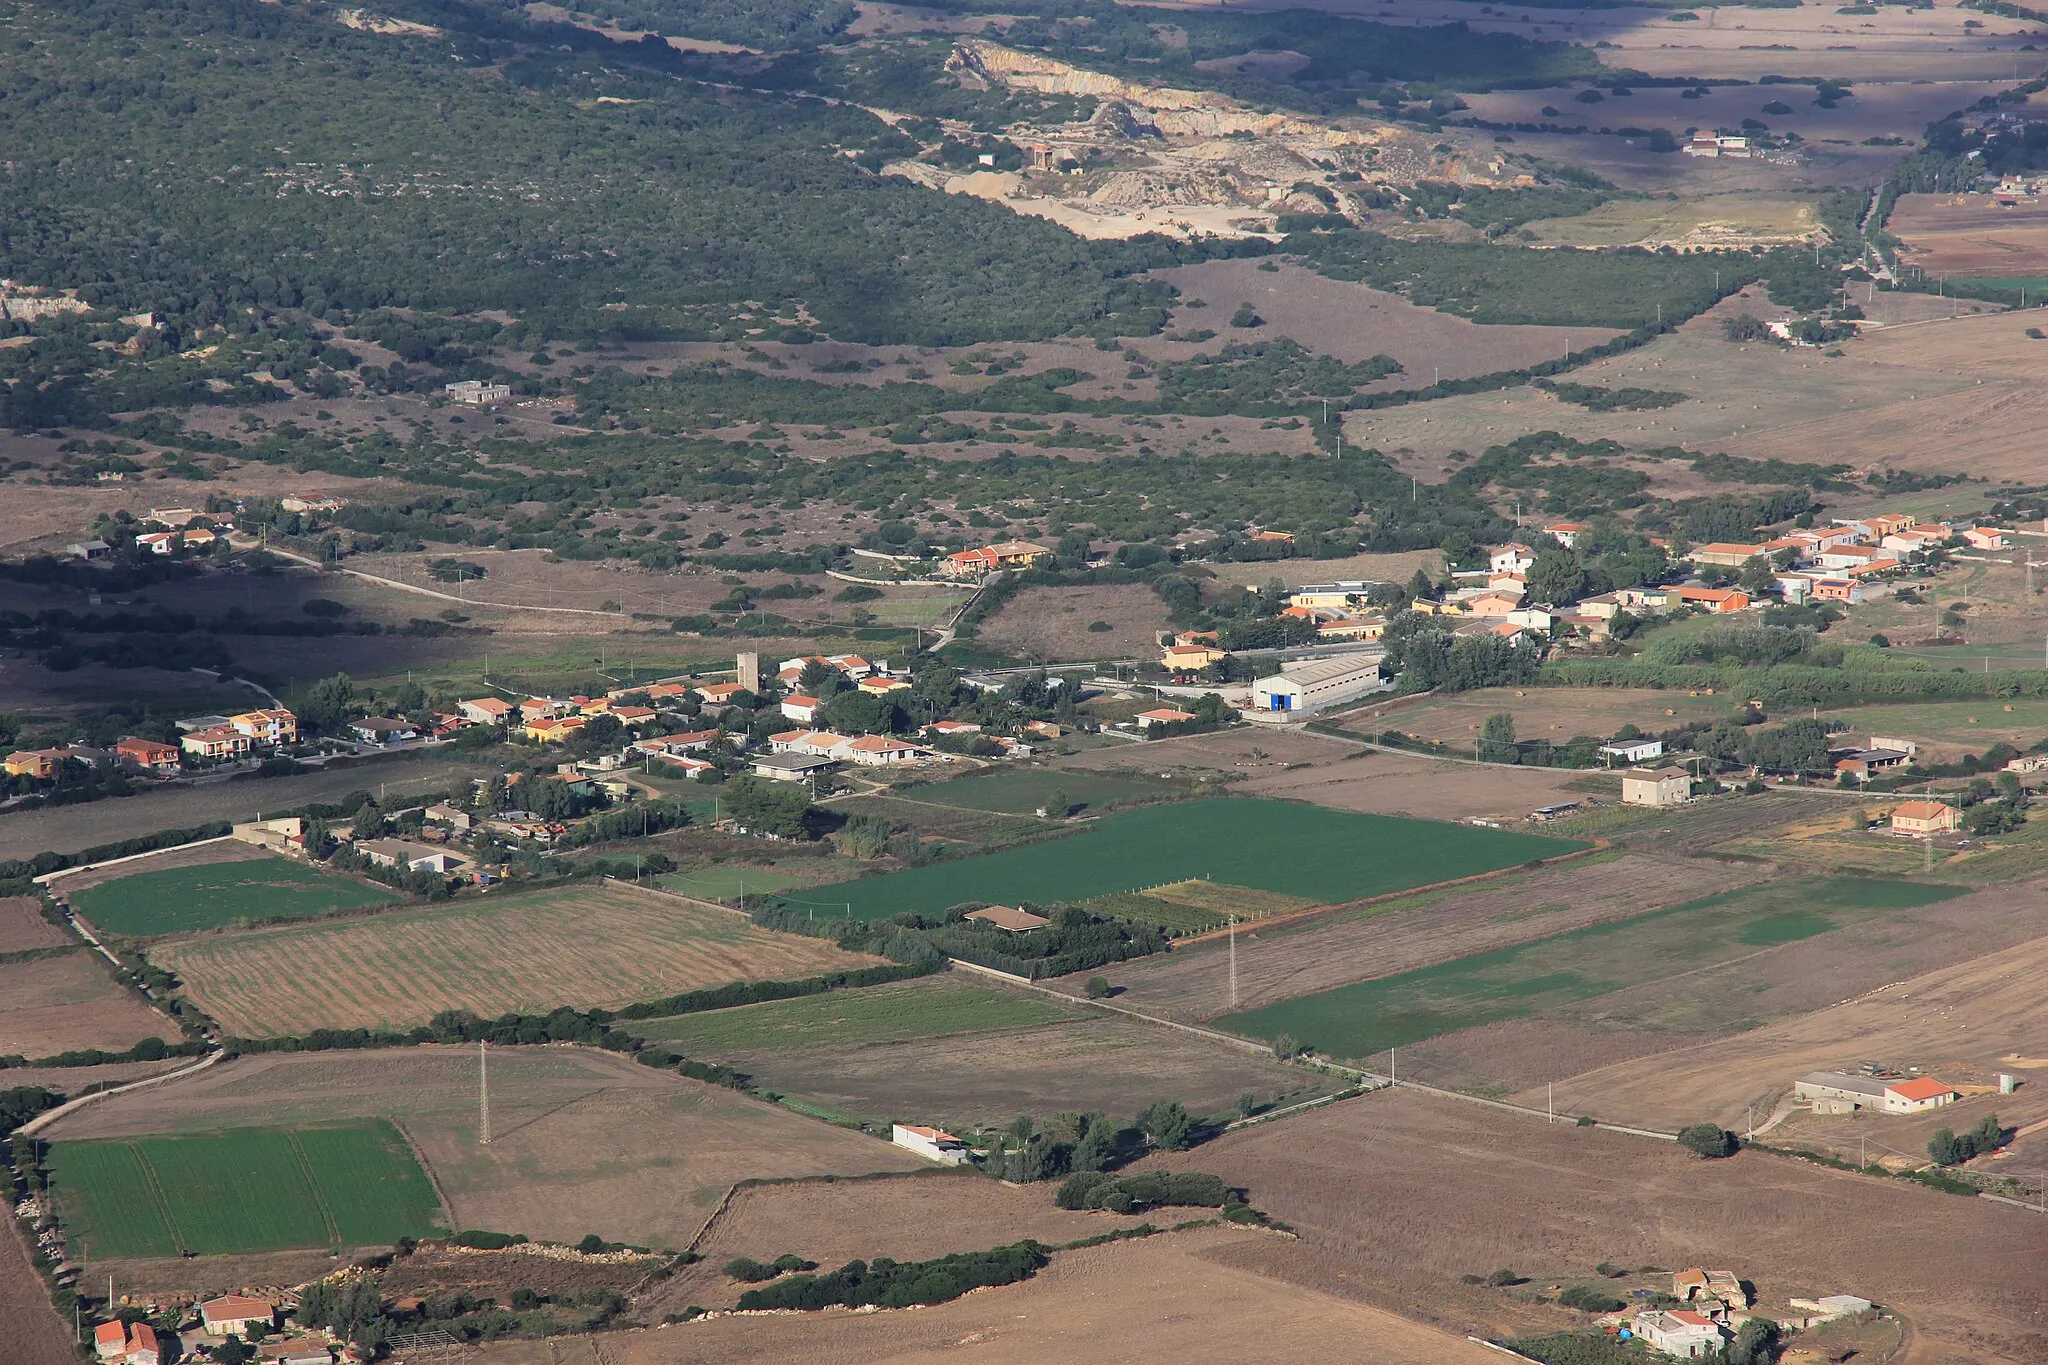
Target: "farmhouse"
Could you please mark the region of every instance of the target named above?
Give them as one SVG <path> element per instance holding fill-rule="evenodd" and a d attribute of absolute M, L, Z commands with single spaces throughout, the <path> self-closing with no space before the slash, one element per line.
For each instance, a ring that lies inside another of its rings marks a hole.
<path fill-rule="evenodd" d="M 1972 527 L 1960 532 L 1970 548 L 1981 551 L 1994 551 L 2009 548 L 2011 543 L 2008 531 L 1995 527 Z"/>
<path fill-rule="evenodd" d="M 1911 1114 L 1946 1105 L 1959 1098 L 1955 1090 L 1932 1078 L 1890 1079 L 1836 1072 L 1813 1072 L 1795 1082 L 1794 1098 L 1808 1101 L 1817 1114 L 1843 1114 L 1866 1108 L 1889 1114 Z"/>
<path fill-rule="evenodd" d="M 1610 760 L 1619 760 L 1633 765 L 1661 756 L 1664 752 L 1663 740 L 1640 739 L 1599 746 L 1597 753 Z"/>
<path fill-rule="evenodd" d="M 1905 802 L 1893 810 L 1890 817 L 1890 829 L 1895 834 L 1928 836 L 1936 833 L 1953 831 L 1960 826 L 1960 816 L 1956 809 L 1944 802 L 1921 800 Z"/>
<path fill-rule="evenodd" d="M 128 1325 L 115 1321 L 95 1328 L 95 1354 L 101 1361 L 120 1362 L 124 1365 L 162 1365 L 164 1357 L 156 1332 L 149 1324 L 140 1322 Z"/>
<path fill-rule="evenodd" d="M 463 380 L 444 385 L 444 391 L 449 401 L 465 405 L 480 406 L 509 401 L 512 391 L 509 385 L 478 380 Z"/>
<path fill-rule="evenodd" d="M 913 761 L 922 753 L 914 743 L 883 735 L 865 735 L 835 746 L 833 753 L 842 755 L 856 765 L 877 766 Z"/>
<path fill-rule="evenodd" d="M 1035 568 L 1051 560 L 1054 552 L 1046 547 L 1027 542 L 1013 541 L 994 544 L 951 554 L 940 564 L 942 574 L 954 577 L 977 576 L 1001 570 Z"/>
<path fill-rule="evenodd" d="M 1381 688 L 1380 656 L 1344 655 L 1339 657 L 1283 664 L 1280 674 L 1257 680 L 1253 686 L 1252 710 L 1259 712 L 1301 712 L 1317 710 Z"/>
<path fill-rule="evenodd" d="M 181 736 L 181 746 L 185 751 L 203 759 L 222 760 L 242 757 L 250 752 L 253 742 L 250 737 L 228 725 L 218 725 L 192 731 Z"/>
<path fill-rule="evenodd" d="M 494 725 L 505 725 L 519 708 L 495 696 L 461 701 L 458 708 L 464 718 L 477 724 Z"/>
<path fill-rule="evenodd" d="M 936 1127 L 894 1124 L 892 1128 L 892 1143 L 940 1163 L 955 1166 L 965 1164 L 970 1158 L 964 1143 L 956 1137 Z"/>
<path fill-rule="evenodd" d="M 1191 713 L 1171 708 L 1162 707 L 1137 714 L 1135 720 L 1140 730 L 1148 730 L 1156 726 L 1176 724 L 1194 720 L 1195 716 Z"/>
<path fill-rule="evenodd" d="M 130 736 L 113 746 L 117 761 L 146 771 L 160 773 L 176 773 L 181 764 L 178 747 L 151 740 Z"/>
<path fill-rule="evenodd" d="M 1172 672 L 1189 672 L 1201 669 L 1228 657 L 1227 651 L 1205 644 L 1176 644 L 1163 649 L 1161 659 L 1162 666 Z"/>
<path fill-rule="evenodd" d="M 1671 1356 L 1688 1359 L 1719 1353 L 1723 1338 L 1721 1328 L 1705 1315 L 1686 1309 L 1643 1311 L 1632 1320 L 1634 1333 L 1655 1349 Z"/>
<path fill-rule="evenodd" d="M 447 873 L 460 864 L 462 860 L 442 850 L 399 839 L 377 839 L 358 842 L 355 847 L 377 866 L 402 868 L 409 871 L 425 870 L 440 873 Z"/>
<path fill-rule="evenodd" d="M 1022 909 L 998 905 L 992 905 L 965 914 L 965 918 L 990 923 L 1002 929 L 1012 932 L 1027 932 L 1046 927 L 1051 923 L 1049 918 Z"/>
<path fill-rule="evenodd" d="M 474 826 L 473 817 L 467 812 L 445 803 L 439 803 L 426 807 L 425 819 L 432 823 L 446 825 L 457 831 L 466 832 Z"/>
<path fill-rule="evenodd" d="M 1731 1310 L 1746 1309 L 1749 1305 L 1749 1296 L 1738 1275 L 1728 1270 L 1693 1267 L 1673 1274 L 1672 1296 L 1685 1303 L 1700 1301 L 1715 1302 Z"/>
<path fill-rule="evenodd" d="M 1953 1102 L 1959 1097 L 1957 1091 L 1930 1077 L 1921 1077 L 1908 1080 L 1887 1083 L 1883 1098 L 1883 1108 L 1886 1113 L 1914 1113 L 1940 1107 Z"/>
<path fill-rule="evenodd" d="M 108 558 L 112 553 L 112 547 L 106 541 L 95 539 L 83 542 L 72 543 L 67 546 L 67 551 L 72 557 L 83 560 L 96 560 Z"/>
<path fill-rule="evenodd" d="M 982 728 L 978 723 L 954 720 L 944 720 L 931 723 L 924 727 L 926 733 L 941 738 L 979 733 Z"/>
<path fill-rule="evenodd" d="M 1657 769 L 1632 769 L 1624 774 L 1622 781 L 1622 799 L 1624 803 L 1655 807 L 1672 806 L 1688 802 L 1691 798 L 1691 782 L 1686 770 L 1673 766 Z"/>
<path fill-rule="evenodd" d="M 250 1324 L 259 1324 L 267 1329 L 274 1324 L 275 1306 L 268 1300 L 237 1295 L 229 1295 L 203 1302 L 199 1307 L 205 1329 L 211 1335 L 223 1335 L 227 1333 L 245 1334 Z"/>

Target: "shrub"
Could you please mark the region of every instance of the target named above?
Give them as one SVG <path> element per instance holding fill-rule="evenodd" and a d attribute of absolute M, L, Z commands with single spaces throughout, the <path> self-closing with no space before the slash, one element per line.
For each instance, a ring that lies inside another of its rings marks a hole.
<path fill-rule="evenodd" d="M 1558 1303 L 1562 1306 L 1592 1313 L 1605 1313 L 1618 1311 L 1625 1306 L 1623 1301 L 1595 1287 L 1582 1285 L 1574 1285 L 1566 1288 L 1559 1294 Z"/>
<path fill-rule="evenodd" d="M 746 1291 L 737 1304 L 742 1311 L 777 1309 L 817 1310 L 832 1305 L 898 1307 L 945 1302 L 977 1288 L 1014 1283 L 1030 1277 L 1048 1260 L 1044 1246 L 1029 1240 L 980 1252 L 957 1254 L 922 1262 L 900 1263 L 881 1257 L 872 1262 L 854 1261 L 826 1275 L 798 1275 L 770 1287 Z"/>
<path fill-rule="evenodd" d="M 1497 1270 L 1487 1277 L 1487 1282 L 1490 1286 L 1498 1288 L 1518 1285 L 1526 1283 L 1526 1279 L 1517 1275 L 1512 1269 L 1503 1268 Z"/>
<path fill-rule="evenodd" d="M 727 1262 L 723 1268 L 725 1274 L 731 1279 L 744 1283 L 759 1283 L 776 1278 L 780 1271 L 773 1265 L 760 1262 L 751 1258 L 742 1256 Z"/>
<path fill-rule="evenodd" d="M 512 1245 L 524 1243 L 528 1240 L 524 1234 L 510 1234 L 478 1230 L 461 1231 L 450 1239 L 451 1245 L 480 1250 L 498 1250 Z"/>
<path fill-rule="evenodd" d="M 1735 1134 L 1711 1122 L 1686 1126 L 1677 1135 L 1678 1142 L 1702 1158 L 1723 1158 L 1733 1155 L 1739 1148 L 1739 1142 Z"/>

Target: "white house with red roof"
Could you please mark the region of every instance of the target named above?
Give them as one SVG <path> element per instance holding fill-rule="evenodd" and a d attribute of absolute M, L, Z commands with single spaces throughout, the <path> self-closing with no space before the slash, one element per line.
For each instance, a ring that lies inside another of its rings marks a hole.
<path fill-rule="evenodd" d="M 1722 1327 L 1704 1315 L 1688 1308 L 1640 1312 L 1632 1321 L 1631 1326 L 1634 1334 L 1656 1350 L 1681 1359 L 1692 1359 L 1719 1353 L 1724 1340 Z"/>
<path fill-rule="evenodd" d="M 964 1164 L 970 1159 L 965 1143 L 953 1135 L 935 1127 L 916 1125 L 892 1124 L 892 1143 L 939 1163 L 956 1166 Z"/>
<path fill-rule="evenodd" d="M 824 704 L 819 698 L 800 694 L 792 694 L 781 701 L 779 709 L 782 715 L 790 719 L 806 724 L 812 724 L 817 722 L 824 708 Z"/>

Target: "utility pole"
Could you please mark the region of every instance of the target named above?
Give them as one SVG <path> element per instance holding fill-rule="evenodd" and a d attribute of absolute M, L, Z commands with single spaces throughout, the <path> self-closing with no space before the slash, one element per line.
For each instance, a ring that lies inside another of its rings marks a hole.
<path fill-rule="evenodd" d="M 1230 1005 L 1234 1011 L 1239 1005 L 1239 989 L 1238 966 L 1235 934 L 1236 916 L 1232 915 L 1229 919 L 1229 985 Z"/>
<path fill-rule="evenodd" d="M 1546 1112 L 1547 1122 L 1555 1123 L 1554 1105 L 1554 1082 L 1546 1081 Z"/>
<path fill-rule="evenodd" d="M 480 1078 L 480 1120 L 479 1139 L 480 1145 L 490 1145 L 492 1141 L 489 1104 L 488 1081 L 487 1041 L 479 1039 Z"/>
<path fill-rule="evenodd" d="M 1389 1053 L 1389 1079 L 1390 1085 L 1397 1084 L 1397 1078 L 1395 1068 L 1395 1049 L 1390 1046 Z"/>

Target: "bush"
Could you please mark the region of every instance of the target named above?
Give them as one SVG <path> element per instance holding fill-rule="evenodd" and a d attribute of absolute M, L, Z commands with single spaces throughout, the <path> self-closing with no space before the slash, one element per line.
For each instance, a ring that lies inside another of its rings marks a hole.
<path fill-rule="evenodd" d="M 737 1257 L 727 1263 L 723 1268 L 725 1274 L 732 1279 L 744 1283 L 759 1283 L 774 1279 L 781 1273 L 774 1265 L 763 1263 L 748 1257 Z"/>
<path fill-rule="evenodd" d="M 1606 1313 L 1618 1311 L 1625 1306 L 1624 1301 L 1592 1286 L 1574 1285 L 1566 1288 L 1559 1294 L 1558 1301 L 1560 1306 L 1577 1309 L 1589 1313 Z"/>
<path fill-rule="evenodd" d="M 986 1251 L 951 1255 L 923 1262 L 900 1263 L 881 1257 L 872 1262 L 854 1261 L 827 1275 L 796 1275 L 776 1285 L 744 1292 L 737 1306 L 743 1311 L 775 1309 L 817 1310 L 834 1305 L 900 1307 L 943 1303 L 977 1288 L 1014 1283 L 1031 1277 L 1048 1260 L 1044 1246 L 1028 1240 Z"/>
<path fill-rule="evenodd" d="M 1733 1155 L 1740 1147 L 1736 1134 L 1711 1123 L 1701 1123 L 1682 1128 L 1677 1135 L 1678 1142 L 1702 1158 L 1723 1158 Z"/>
<path fill-rule="evenodd" d="M 1947 1128 L 1937 1130 L 1926 1145 L 1930 1159 L 1940 1166 L 1953 1166 L 1997 1149 L 2005 1140 L 2005 1134 L 1996 1114 L 1987 1114 L 1976 1126 L 1959 1135 Z"/>
<path fill-rule="evenodd" d="M 467 1230 L 458 1233 L 449 1240 L 451 1245 L 480 1250 L 499 1250 L 517 1244 L 525 1243 L 528 1239 L 524 1234 L 510 1234 L 479 1230 Z"/>
<path fill-rule="evenodd" d="M 1218 1175 L 1200 1172 L 1159 1173 L 1147 1172 L 1116 1177 L 1102 1172 L 1079 1172 L 1067 1178 L 1054 1197 L 1057 1206 L 1070 1209 L 1108 1209 L 1118 1213 L 1139 1212 L 1155 1207 L 1172 1206 L 1220 1208 L 1240 1201 L 1233 1198 L 1234 1192 Z"/>
<path fill-rule="evenodd" d="M 1496 1288 L 1516 1286 L 1527 1282 L 1525 1278 L 1517 1275 L 1512 1269 L 1503 1268 L 1497 1270 L 1487 1277 L 1486 1284 Z"/>

